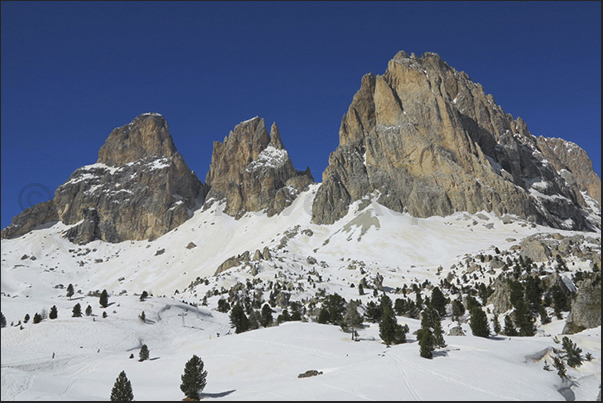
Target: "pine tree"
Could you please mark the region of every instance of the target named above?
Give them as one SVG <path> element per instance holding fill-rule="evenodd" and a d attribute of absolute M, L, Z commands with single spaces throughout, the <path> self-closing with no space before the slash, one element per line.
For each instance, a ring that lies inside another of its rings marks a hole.
<path fill-rule="evenodd" d="M 333 324 L 340 324 L 346 309 L 345 299 L 335 292 L 334 294 L 327 296 L 323 304 L 325 304 L 329 314 L 329 322 Z"/>
<path fill-rule="evenodd" d="M 51 319 L 56 319 L 58 316 L 57 306 L 53 305 L 50 310 L 49 317 Z"/>
<path fill-rule="evenodd" d="M 66 295 L 71 301 L 71 298 L 74 294 L 74 288 L 72 284 L 69 284 L 66 291 Z"/>
<path fill-rule="evenodd" d="M 251 310 L 248 317 L 249 323 L 249 330 L 254 330 L 259 328 L 259 323 L 260 313 L 258 310 L 252 309 Z"/>
<path fill-rule="evenodd" d="M 566 336 L 564 336 L 562 340 L 562 344 L 564 351 L 562 356 L 566 361 L 568 366 L 574 368 L 582 366 L 583 357 L 581 355 L 582 349 L 577 346 L 578 345 Z"/>
<path fill-rule="evenodd" d="M 431 331 L 429 328 L 421 328 L 417 335 L 419 340 L 420 352 L 420 356 L 426 358 L 431 359 L 435 350 L 435 340 Z"/>
<path fill-rule="evenodd" d="M 406 333 L 408 330 L 407 326 L 403 327 L 398 323 L 392 305 L 391 300 L 387 295 L 383 295 L 380 304 L 382 313 L 381 320 L 379 324 L 380 336 L 383 341 L 389 346 L 391 344 L 398 344 L 406 342 Z"/>
<path fill-rule="evenodd" d="M 139 297 L 140 301 L 145 301 L 145 300 L 148 296 L 148 295 L 147 291 L 143 291 L 141 294 L 140 299 Z"/>
<path fill-rule="evenodd" d="M 301 314 L 302 307 L 300 303 L 296 301 L 291 301 L 290 305 L 291 311 L 291 321 L 301 321 L 302 319 Z"/>
<path fill-rule="evenodd" d="M 394 303 L 394 312 L 395 310 L 397 316 L 401 316 L 405 314 L 407 311 L 406 300 L 402 298 L 397 298 Z"/>
<path fill-rule="evenodd" d="M 130 381 L 127 378 L 125 371 L 122 371 L 116 380 L 111 392 L 110 401 L 132 401 L 134 398 Z"/>
<path fill-rule="evenodd" d="M 139 355 L 139 361 L 141 362 L 149 359 L 150 352 L 146 344 L 143 344 L 140 350 Z"/>
<path fill-rule="evenodd" d="M 5 316 L 4 317 L 3 313 L 0 313 L 0 327 L 5 328 L 7 324 Z"/>
<path fill-rule="evenodd" d="M 490 330 L 488 320 L 486 315 L 482 309 L 478 307 L 474 307 L 471 311 L 470 326 L 474 336 L 483 337 L 490 337 Z"/>
<path fill-rule="evenodd" d="M 88 305 L 85 311 L 86 316 L 91 316 L 92 314 L 92 307 L 89 305 Z"/>
<path fill-rule="evenodd" d="M 503 334 L 509 336 L 517 336 L 518 334 L 514 325 L 512 319 L 510 315 L 506 315 L 504 321 L 504 325 Z"/>
<path fill-rule="evenodd" d="M 563 360 L 556 356 L 553 356 L 553 365 L 558 371 L 557 373 L 562 379 L 567 378 L 567 371 L 564 364 Z"/>
<path fill-rule="evenodd" d="M 374 301 L 368 301 L 367 306 L 366 312 L 365 314 L 367 321 L 375 323 L 381 321 L 382 313 L 382 309 L 381 305 L 377 305 Z"/>
<path fill-rule="evenodd" d="M 280 323 L 290 321 L 290 315 L 288 311 L 287 307 L 285 307 L 282 312 L 277 318 L 277 323 L 280 324 Z"/>
<path fill-rule="evenodd" d="M 447 302 L 445 297 L 439 288 L 437 286 L 433 288 L 431 295 L 431 304 L 435 310 L 436 310 L 440 317 L 444 317 L 446 314 L 446 304 Z"/>
<path fill-rule="evenodd" d="M 415 290 L 415 304 L 417 308 L 419 311 L 423 309 L 423 300 L 421 296 L 420 290 L 417 287 Z"/>
<path fill-rule="evenodd" d="M 74 307 L 72 311 L 72 317 L 80 317 L 82 316 L 81 307 L 79 303 L 77 303 Z"/>
<path fill-rule="evenodd" d="M 249 320 L 245 314 L 244 310 L 238 302 L 232 309 L 230 315 L 230 319 L 231 323 L 235 328 L 235 333 L 239 333 L 247 331 L 249 327 Z"/>
<path fill-rule="evenodd" d="M 319 313 L 318 320 L 317 318 L 318 323 L 324 324 L 328 323 L 329 319 L 329 313 L 327 308 L 323 306 L 320 311 Z"/>
<path fill-rule="evenodd" d="M 227 313 L 230 309 L 230 304 L 223 298 L 222 298 L 218 300 L 218 303 L 217 308 L 218 312 Z"/>
<path fill-rule="evenodd" d="M 108 305 L 108 294 L 106 289 L 105 288 L 101 294 L 99 301 L 101 307 L 106 308 Z"/>
<path fill-rule="evenodd" d="M 461 299 L 455 299 L 452 303 L 452 313 L 453 319 L 457 319 L 465 313 L 465 308 L 460 300 Z"/>
<path fill-rule="evenodd" d="M 268 303 L 265 303 L 263 307 L 262 308 L 261 314 L 260 323 L 263 327 L 267 327 L 273 322 L 272 309 Z"/>
<path fill-rule="evenodd" d="M 39 313 L 35 313 L 33 319 L 33 323 L 36 324 L 42 321 L 42 317 Z"/>
<path fill-rule="evenodd" d="M 24 316 L 23 323 L 28 323 L 29 319 L 30 321 L 30 316 L 31 315 L 27 314 Z"/>
<path fill-rule="evenodd" d="M 139 316 L 139 319 L 144 323 L 146 323 L 146 316 L 144 311 L 143 310 Z"/>
<path fill-rule="evenodd" d="M 187 398 L 197 400 L 200 398 L 199 393 L 203 390 L 206 385 L 206 381 L 207 371 L 203 371 L 204 363 L 198 356 L 194 355 L 187 363 L 186 362 L 184 373 L 181 377 L 182 384 L 181 382 L 180 388 Z"/>
<path fill-rule="evenodd" d="M 379 335 L 386 345 L 393 344 L 395 335 L 396 326 L 397 322 L 391 307 L 386 307 L 383 313 L 381 320 L 379 324 Z"/>
<path fill-rule="evenodd" d="M 446 346 L 443 335 L 443 331 L 441 325 L 441 321 L 438 312 L 432 307 L 427 307 L 422 313 L 421 324 L 423 329 L 429 329 L 431 332 L 434 339 L 434 347 L 438 347 L 442 348 Z"/>
<path fill-rule="evenodd" d="M 526 304 L 523 299 L 517 302 L 516 309 L 514 313 L 515 322 L 519 328 L 519 336 L 534 336 L 537 331 L 536 327 L 534 323 L 534 319 L 531 314 Z"/>

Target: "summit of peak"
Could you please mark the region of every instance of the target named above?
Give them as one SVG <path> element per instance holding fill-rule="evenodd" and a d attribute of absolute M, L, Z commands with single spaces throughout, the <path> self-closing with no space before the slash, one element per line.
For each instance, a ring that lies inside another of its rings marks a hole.
<path fill-rule="evenodd" d="M 167 123 L 161 114 L 151 112 L 142 114 L 133 119 L 130 123 L 114 129 L 109 136 L 99 151 L 99 157 L 97 162 L 105 164 L 109 166 L 120 166 L 143 158 L 152 156 L 163 157 L 170 157 L 177 153 L 172 137 L 169 132 L 169 128 Z"/>

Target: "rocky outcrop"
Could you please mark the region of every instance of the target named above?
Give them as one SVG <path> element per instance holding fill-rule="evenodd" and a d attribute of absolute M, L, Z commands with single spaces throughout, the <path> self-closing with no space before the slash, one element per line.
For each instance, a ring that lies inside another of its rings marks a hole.
<path fill-rule="evenodd" d="M 330 224 L 343 217 L 351 203 L 368 195 L 375 195 L 379 203 L 398 212 L 405 211 L 416 217 L 444 216 L 460 210 L 474 213 L 484 210 L 501 215 L 512 214 L 540 223 L 561 228 L 584 229 L 590 228 L 582 208 L 585 204 L 581 193 L 567 184 L 540 152 L 537 140 L 530 134 L 524 121 L 505 113 L 483 89 L 481 85 L 473 83 L 466 74 L 449 67 L 436 53 L 426 53 L 420 58 L 401 51 L 389 63 L 384 75 L 365 74 L 348 110 L 343 117 L 339 133 L 340 145 L 331 154 L 313 205 L 313 223 Z"/>
<path fill-rule="evenodd" d="M 593 169 L 592 162 L 585 151 L 575 143 L 559 138 L 547 138 L 540 135 L 537 140 L 538 145 L 543 155 L 553 166 L 558 173 L 565 179 L 569 186 L 575 187 L 579 191 L 586 192 L 589 196 L 597 201 L 600 206 L 601 202 L 601 179 Z"/>
<path fill-rule="evenodd" d="M 1 238 L 14 238 L 23 235 L 41 225 L 59 221 L 59 218 L 57 210 L 52 199 L 35 205 L 25 210 L 20 214 L 14 217 L 11 224 L 2 230 L 1 234 Z"/>
<path fill-rule="evenodd" d="M 188 167 L 175 147 L 166 122 L 160 114 L 148 113 L 136 117 L 130 124 L 114 129 L 100 150 L 97 163 L 79 168 L 71 175 L 67 181 L 56 189 L 54 199 L 26 210 L 13 220 L 14 224 L 3 230 L 2 237 L 18 236 L 28 231 L 34 223 L 38 225 L 54 220 L 73 226 L 64 235 L 74 243 L 86 243 L 96 239 L 112 242 L 128 240 L 154 239 L 177 227 L 189 218 L 190 210 L 195 207 L 196 201 L 202 189 L 202 184 Z"/>
<path fill-rule="evenodd" d="M 568 316 L 562 334 L 574 334 L 589 328 L 593 328 L 601 325 L 601 282 L 599 276 L 597 282 L 590 279 L 581 280 L 577 285 L 578 290 L 575 301 L 573 301 L 570 312 Z"/>
<path fill-rule="evenodd" d="M 536 234 L 526 237 L 520 242 L 519 249 L 521 255 L 524 259 L 528 258 L 535 262 L 545 262 L 552 259 L 555 259 L 558 255 L 563 258 L 570 256 L 583 260 L 587 260 L 597 263 L 600 268 L 600 257 L 601 245 L 600 238 L 586 237 L 580 234 L 569 236 L 564 236 L 558 233 L 551 234 Z"/>
<path fill-rule="evenodd" d="M 295 170 L 287 152 L 284 148 L 277 125 L 273 124 L 269 135 L 262 118 L 256 117 L 237 125 L 222 142 L 215 142 L 209 171 L 206 177 L 206 186 L 208 191 L 204 208 L 208 208 L 216 201 L 226 201 L 224 212 L 238 219 L 247 212 L 264 211 L 270 216 L 277 214 L 292 203 L 299 193 L 314 181 L 309 169 L 302 173 Z"/>
<path fill-rule="evenodd" d="M 508 280 L 502 277 L 498 277 L 495 281 L 493 285 L 494 292 L 489 296 L 485 305 L 492 304 L 494 313 L 498 315 L 506 312 L 513 307 L 511 303 L 510 297 L 511 293 L 511 288 Z"/>

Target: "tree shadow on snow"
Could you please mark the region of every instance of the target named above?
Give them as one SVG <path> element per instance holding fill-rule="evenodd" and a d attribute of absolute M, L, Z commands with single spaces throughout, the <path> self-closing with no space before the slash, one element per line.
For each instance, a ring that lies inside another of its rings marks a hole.
<path fill-rule="evenodd" d="M 149 358 L 149 361 L 153 361 L 161 358 L 159 357 L 152 357 L 154 358 Z"/>
<path fill-rule="evenodd" d="M 229 391 L 214 393 L 201 393 L 200 396 L 202 398 L 217 398 L 224 397 L 236 391 L 235 389 Z"/>
<path fill-rule="evenodd" d="M 487 338 L 492 340 L 499 341 L 506 341 L 511 340 L 510 337 L 504 336 L 491 336 Z"/>
<path fill-rule="evenodd" d="M 447 351 L 434 351 L 433 353 L 433 357 L 443 357 L 448 356 L 448 355 Z"/>

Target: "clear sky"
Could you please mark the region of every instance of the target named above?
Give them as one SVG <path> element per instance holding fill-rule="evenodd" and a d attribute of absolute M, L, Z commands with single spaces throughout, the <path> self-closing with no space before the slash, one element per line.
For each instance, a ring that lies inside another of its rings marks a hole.
<path fill-rule="evenodd" d="M 160 112 L 166 119 L 178 150 L 203 183 L 210 164 L 213 141 L 221 141 L 240 122 L 256 116 L 264 118 L 268 127 L 276 121 L 295 167 L 300 171 L 309 166 L 316 181 L 321 181 L 330 154 L 338 145 L 338 128 L 364 73 L 384 74 L 388 61 L 400 50 L 421 55 L 425 52 L 437 52 L 448 64 L 483 85 L 505 112 L 524 119 L 533 136 L 561 137 L 576 143 L 587 151 L 599 176 L 601 169 L 601 2 L 426 2 L 321 2 L 194 2 L 91 2 L 43 2 L 1 1 L 1 228 L 25 208 L 48 199 L 76 168 L 96 162 L 99 149 L 113 129 L 128 123 L 142 112 Z"/>

